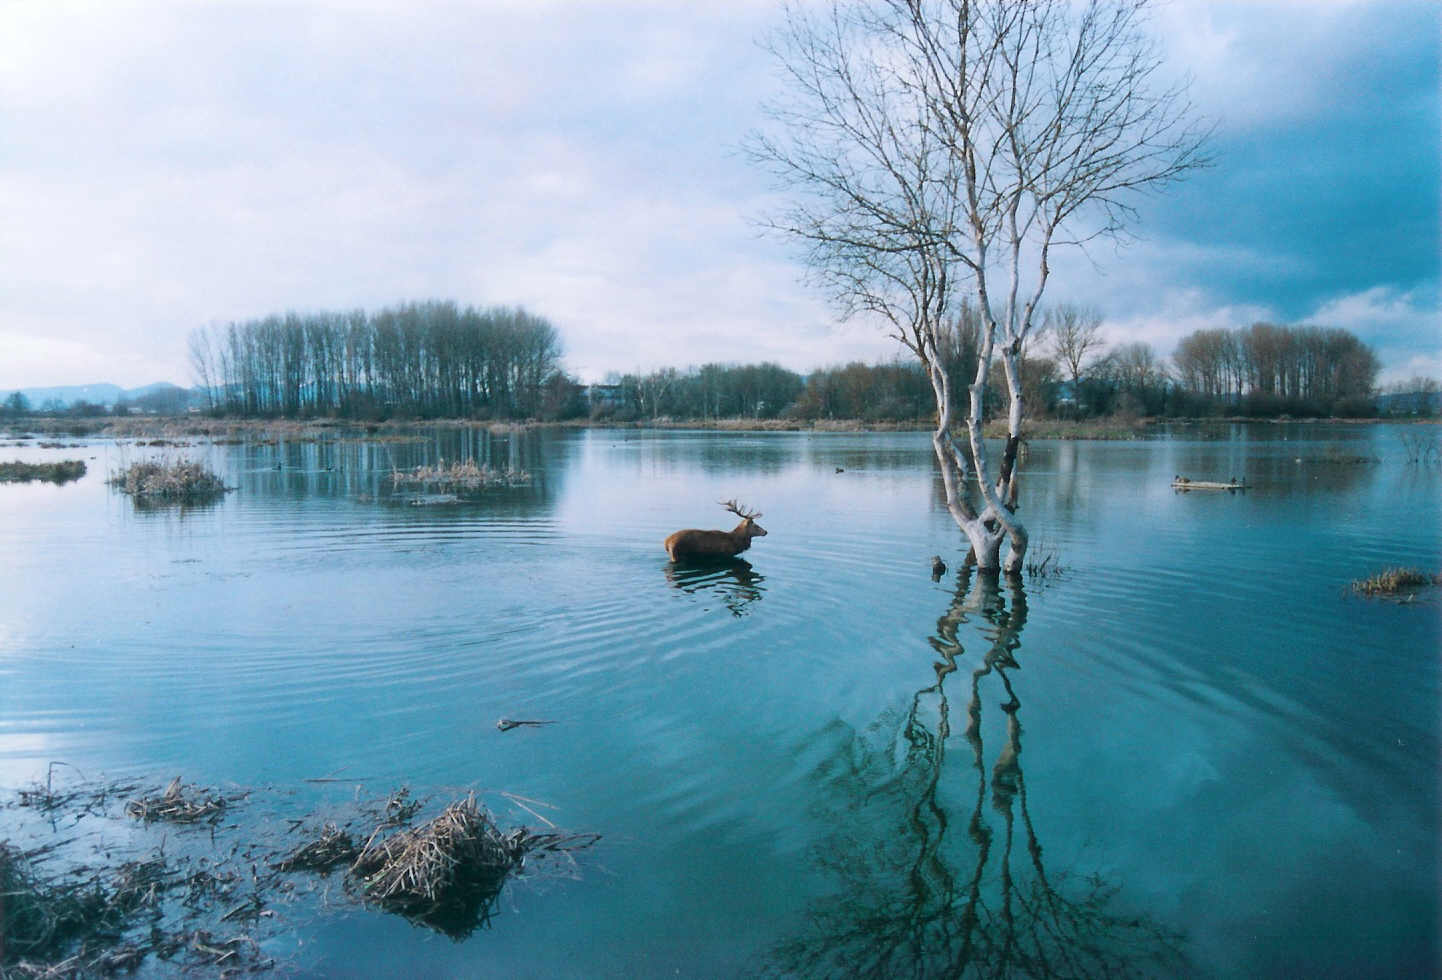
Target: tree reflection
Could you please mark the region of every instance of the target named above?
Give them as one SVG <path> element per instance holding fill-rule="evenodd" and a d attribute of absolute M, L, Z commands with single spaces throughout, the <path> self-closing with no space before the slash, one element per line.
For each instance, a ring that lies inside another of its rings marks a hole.
<path fill-rule="evenodd" d="M 816 774 L 840 803 L 837 812 L 824 814 L 834 831 L 817 847 L 816 860 L 840 884 L 836 892 L 811 904 L 808 933 L 773 950 L 772 972 L 810 976 L 1106 976 L 1177 972 L 1183 965 L 1178 938 L 1150 920 L 1112 909 L 1117 888 L 1096 876 L 1084 877 L 1048 869 L 1032 816 L 1022 764 L 1021 702 L 1012 682 L 1028 610 L 1021 577 L 1002 579 L 966 568 L 959 572 L 956 593 L 929 640 L 940 659 L 933 664 L 934 682 L 914 693 L 907 710 L 886 715 L 864 733 L 853 734 Z M 963 668 L 960 630 L 974 625 L 986 648 L 971 673 L 961 735 L 968 750 L 949 760 L 951 721 L 946 679 Z M 1000 718 L 983 719 L 984 700 L 1001 693 Z M 988 772 L 987 742 L 1000 732 Z M 957 820 L 964 820 L 964 834 L 951 831 Z"/>
<path fill-rule="evenodd" d="M 764 592 L 764 576 L 756 572 L 749 562 L 740 558 L 719 558 L 715 559 L 689 559 L 666 564 L 665 573 L 670 586 L 688 594 L 717 596 L 734 617 L 741 617 L 747 614 L 750 604 L 760 599 Z"/>

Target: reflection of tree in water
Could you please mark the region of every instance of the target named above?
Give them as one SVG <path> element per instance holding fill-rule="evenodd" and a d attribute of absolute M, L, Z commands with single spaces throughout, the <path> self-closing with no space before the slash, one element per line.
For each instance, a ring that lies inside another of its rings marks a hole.
<path fill-rule="evenodd" d="M 750 604 L 760 599 L 764 592 L 764 576 L 756 572 L 749 562 L 740 558 L 721 558 L 717 559 L 690 559 L 667 564 L 665 574 L 671 586 L 691 595 L 714 595 L 738 618 L 746 615 Z"/>
<path fill-rule="evenodd" d="M 905 714 L 885 715 L 862 736 L 854 736 L 817 772 L 846 812 L 825 814 L 835 832 L 817 847 L 817 862 L 839 882 L 839 891 L 811 905 L 809 933 L 773 949 L 775 971 L 806 976 L 1101 976 L 1174 973 L 1183 965 L 1178 938 L 1150 920 L 1111 910 L 1116 888 L 1097 878 L 1048 871 L 1030 811 L 1021 760 L 1021 703 L 1011 683 L 1028 609 L 1021 579 L 981 575 L 968 568 L 959 573 L 956 595 L 929 641 L 942 659 L 933 664 L 936 682 L 916 692 Z M 946 764 L 951 721 L 945 684 L 964 652 L 957 629 L 979 617 L 988 647 L 972 673 L 963 731 L 970 765 Z M 1003 693 L 1004 733 L 988 773 L 982 725 L 983 696 L 998 685 Z M 964 834 L 947 833 L 957 820 L 964 820 Z"/>

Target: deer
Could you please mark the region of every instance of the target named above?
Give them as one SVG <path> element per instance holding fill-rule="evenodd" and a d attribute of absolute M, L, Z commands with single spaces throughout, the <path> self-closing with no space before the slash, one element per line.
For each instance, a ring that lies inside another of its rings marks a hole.
<path fill-rule="evenodd" d="M 663 546 L 673 561 L 685 558 L 728 558 L 735 557 L 749 548 L 754 537 L 765 536 L 768 532 L 754 521 L 762 515 L 758 512 L 749 512 L 734 500 L 719 502 L 728 511 L 743 519 L 733 531 L 686 529 L 675 532 L 665 539 Z"/>

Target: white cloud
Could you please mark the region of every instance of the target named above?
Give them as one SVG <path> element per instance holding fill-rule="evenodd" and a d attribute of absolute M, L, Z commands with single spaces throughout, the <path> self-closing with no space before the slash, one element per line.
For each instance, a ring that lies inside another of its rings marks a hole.
<path fill-rule="evenodd" d="M 1356 293 L 1334 298 L 1320 305 L 1306 321 L 1322 326 L 1340 327 L 1351 331 L 1373 347 L 1385 367 L 1378 380 L 1383 384 L 1420 375 L 1442 379 L 1442 315 L 1437 304 L 1437 290 L 1435 285 L 1428 289 L 1401 291 L 1385 286 L 1378 286 Z"/>
<path fill-rule="evenodd" d="M 1170 358 L 1181 338 L 1201 329 L 1238 329 L 1259 321 L 1274 321 L 1278 319 L 1273 310 L 1263 305 L 1218 303 L 1197 287 L 1180 287 L 1167 290 L 1157 298 L 1155 309 L 1117 318 L 1107 318 L 1103 325 L 1103 333 L 1109 346 L 1138 342 L 1149 343 L 1160 357 Z"/>
<path fill-rule="evenodd" d="M 870 323 L 841 325 L 778 242 L 758 239 L 745 217 L 765 210 L 767 180 L 731 151 L 757 119 L 757 102 L 775 75 L 752 41 L 778 16 L 770 0 L 702 8 L 659 0 L 454 3 L 447 0 L 338 0 L 214 3 L 193 0 L 0 3 L 0 215 L 0 387 L 108 381 L 126 385 L 189 380 L 185 338 L 194 327 L 286 310 L 373 308 L 398 300 L 440 298 L 467 304 L 522 304 L 556 322 L 569 348 L 568 366 L 586 377 L 641 367 L 771 359 L 796 369 L 892 355 L 896 345 Z M 1169 239 L 1087 259 L 1059 256 L 1047 299 L 1099 306 L 1114 341 L 1147 340 L 1165 355 L 1191 330 L 1279 318 L 1265 284 L 1295 275 L 1297 259 L 1281 248 L 1222 249 Z M 1160 8 L 1164 45 L 1196 70 L 1198 100 L 1266 125 L 1337 97 L 1340 29 L 1358 5 L 1177 3 Z M 1310 320 L 1417 338 L 1425 302 L 1379 288 L 1335 301 Z M 1218 270 L 1251 269 L 1256 287 L 1223 289 Z M 1399 365 L 1437 348 L 1433 342 L 1387 347 Z"/>

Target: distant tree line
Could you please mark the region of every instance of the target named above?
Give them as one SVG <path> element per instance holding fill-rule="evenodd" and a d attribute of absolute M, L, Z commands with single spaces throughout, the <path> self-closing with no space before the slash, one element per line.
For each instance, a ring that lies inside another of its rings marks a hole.
<path fill-rule="evenodd" d="M 1147 343 L 1132 342 L 1104 350 L 1099 312 L 1065 304 L 1049 311 L 1017 363 L 1027 414 L 1032 417 L 1140 417 L 1373 415 L 1377 410 L 1375 380 L 1379 365 L 1374 353 L 1354 335 L 1342 329 L 1260 323 L 1242 330 L 1199 330 L 1181 340 L 1170 364 Z M 899 359 L 879 364 L 852 363 L 820 369 L 804 377 L 775 365 L 712 365 L 680 371 L 674 368 L 610 377 L 603 401 L 592 408 L 592 416 L 622 419 L 741 417 L 881 421 L 925 419 L 935 411 L 930 383 L 920 365 Z M 964 391 L 975 372 L 980 327 L 974 308 L 964 303 L 961 314 L 942 331 L 942 359 L 955 391 Z M 1001 412 L 1002 392 L 989 391 L 983 411 L 989 419 Z M 1435 383 L 1416 378 L 1407 391 L 1433 391 Z"/>
<path fill-rule="evenodd" d="M 1248 415 L 1360 415 L 1372 412 L 1375 380 L 1380 366 L 1376 355 L 1352 333 L 1343 329 L 1258 323 L 1241 330 L 1210 329 L 1196 331 L 1181 340 L 1173 357 L 1177 385 L 1190 396 L 1187 402 L 1196 415 L 1209 411 L 1237 410 Z"/>
<path fill-rule="evenodd" d="M 31 416 L 86 418 L 110 415 L 121 416 L 140 414 L 171 416 L 184 414 L 192 403 L 192 390 L 172 385 L 165 385 L 133 398 L 122 396 L 112 404 L 82 399 L 67 401 L 54 397 L 44 398 L 37 406 L 21 391 L 13 391 L 0 400 L 0 418 L 17 418 Z"/>
<path fill-rule="evenodd" d="M 637 420 L 661 418 L 700 419 L 730 418 L 855 419 L 874 421 L 921 419 L 933 410 L 930 384 L 919 364 L 898 361 L 870 366 L 859 362 L 816 370 L 806 377 L 775 364 L 741 365 L 711 364 L 682 371 L 670 366 L 647 373 L 614 374 L 601 388 L 602 400 L 593 400 L 592 417 Z M 960 316 L 944 330 L 943 361 L 958 380 L 974 372 L 981 326 L 974 308 L 964 304 Z"/>
<path fill-rule="evenodd" d="M 433 301 L 394 306 L 370 314 L 363 311 L 274 315 L 258 320 L 199 329 L 191 335 L 190 361 L 212 412 L 248 416 L 375 418 L 405 417 L 564 418 L 584 411 L 579 386 L 562 373 L 560 336 L 548 321 L 518 308 L 463 308 L 452 302 Z"/>
<path fill-rule="evenodd" d="M 19 390 L 0 399 L 0 419 L 32 415 L 181 414 L 198 400 L 213 413 L 244 416 L 333 417 L 362 419 L 464 417 L 617 420 L 749 418 L 811 420 L 918 421 L 935 412 L 930 383 L 920 364 L 908 360 L 831 366 L 803 375 L 776 364 L 717 364 L 610 375 L 604 384 L 583 387 L 562 371 L 560 338 L 549 321 L 516 308 L 464 308 L 449 302 L 423 302 L 367 312 L 288 314 L 196 330 L 189 349 L 198 389 L 163 388 L 109 407 L 88 402 L 32 404 Z M 1180 340 L 1170 364 L 1147 343 L 1128 343 L 1104 350 L 1098 311 L 1064 304 L 1049 311 L 1017 362 L 1027 413 L 1030 417 L 1205 416 L 1435 414 L 1438 382 L 1422 377 L 1376 392 L 1377 358 L 1357 337 L 1343 329 L 1259 323 L 1239 330 L 1201 329 Z M 955 391 L 965 391 L 979 358 L 980 321 L 974 307 L 963 302 L 959 314 L 939 332 L 941 360 Z M 983 406 L 989 418 L 1002 411 L 1003 394 L 993 390 Z"/>

